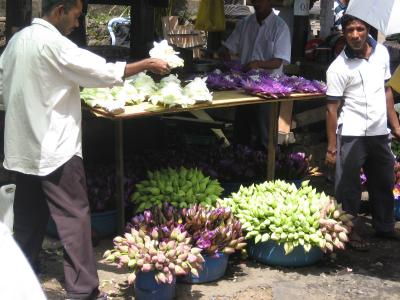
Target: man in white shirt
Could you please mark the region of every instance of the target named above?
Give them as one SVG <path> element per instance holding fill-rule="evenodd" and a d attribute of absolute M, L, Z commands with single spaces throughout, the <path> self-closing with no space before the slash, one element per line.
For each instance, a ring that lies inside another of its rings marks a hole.
<path fill-rule="evenodd" d="M 98 287 L 99 283 L 92 248 L 89 207 L 87 198 L 85 174 L 82 159 L 80 86 L 89 87 L 109 87 L 123 84 L 124 78 L 145 70 L 161 74 L 169 73 L 169 68 L 166 62 L 156 59 L 145 59 L 128 65 L 124 62 L 108 63 L 102 58 L 79 47 L 65 37 L 78 26 L 78 19 L 82 11 L 82 0 L 42 0 L 43 19 L 33 19 L 32 25 L 15 34 L 0 57 L 0 93 L 6 109 L 5 124 L 4 149 L 5 154 L 4 167 L 17 172 L 14 208 L 14 236 L 30 262 L 34 267 L 42 243 L 49 214 L 54 219 L 65 253 L 64 268 L 67 297 L 73 299 L 107 299 L 99 295 Z"/>
<path fill-rule="evenodd" d="M 389 145 L 389 141 L 387 125 L 389 121 L 393 136 L 400 139 L 400 128 L 399 121 L 394 111 L 393 101 L 389 101 L 385 95 L 385 80 L 390 79 L 389 54 L 385 47 L 379 44 L 369 36 L 369 25 L 361 20 L 349 15 L 344 15 L 342 19 L 343 32 L 346 40 L 346 45 L 344 49 L 327 70 L 327 128 L 328 146 L 326 156 L 326 162 L 331 165 L 336 165 L 335 184 L 335 195 L 338 201 L 342 203 L 344 210 L 356 217 L 354 221 L 355 226 L 350 237 L 350 246 L 358 250 L 368 250 L 368 244 L 360 235 L 357 216 L 359 209 L 361 196 L 360 179 L 360 168 L 364 169 L 367 179 L 367 185 L 372 211 L 372 224 L 378 236 L 384 238 L 399 238 L 399 234 L 394 229 L 394 199 L 393 195 L 394 177 L 394 158 Z"/>
<path fill-rule="evenodd" d="M 252 3 L 256 12 L 240 21 L 239 21 L 229 38 L 223 43 L 224 47 L 221 51 L 221 56 L 230 59 L 230 53 L 239 55 L 241 64 L 245 65 L 244 71 L 252 69 L 264 69 L 275 75 L 282 74 L 283 64 L 290 62 L 291 46 L 289 26 L 279 16 L 275 15 L 272 9 L 270 0 L 253 0 Z M 256 148 L 267 149 L 268 127 L 268 104 L 259 104 L 257 105 L 251 105 L 241 106 L 236 109 L 234 134 L 236 143 L 250 145 L 253 131 L 256 138 Z"/>

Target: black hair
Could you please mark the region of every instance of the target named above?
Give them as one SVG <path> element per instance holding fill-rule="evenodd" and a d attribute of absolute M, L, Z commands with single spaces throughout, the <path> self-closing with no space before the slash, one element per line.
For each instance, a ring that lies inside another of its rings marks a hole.
<path fill-rule="evenodd" d="M 355 21 L 359 21 L 363 23 L 367 28 L 368 30 L 370 27 L 370 25 L 366 22 L 356 17 L 349 14 L 346 14 L 342 16 L 341 21 L 342 30 L 344 31 L 347 25 L 351 22 Z"/>
<path fill-rule="evenodd" d="M 59 5 L 63 5 L 66 12 L 67 12 L 79 2 L 77 1 L 84 1 L 82 0 L 42 0 L 42 15 L 46 15 L 50 13 L 55 7 Z"/>

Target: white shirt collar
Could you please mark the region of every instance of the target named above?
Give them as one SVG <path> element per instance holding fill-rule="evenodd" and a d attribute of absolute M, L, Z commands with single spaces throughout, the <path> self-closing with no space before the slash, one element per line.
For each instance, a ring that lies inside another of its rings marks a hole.
<path fill-rule="evenodd" d="M 53 25 L 49 22 L 41 18 L 34 18 L 32 22 L 32 25 L 37 24 L 37 25 L 41 25 L 61 35 L 62 35 L 58 29 Z"/>

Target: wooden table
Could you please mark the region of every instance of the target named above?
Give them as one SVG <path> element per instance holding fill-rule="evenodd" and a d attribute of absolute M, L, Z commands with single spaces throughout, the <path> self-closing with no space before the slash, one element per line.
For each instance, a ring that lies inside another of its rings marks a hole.
<path fill-rule="evenodd" d="M 196 104 L 187 108 L 169 108 L 156 107 L 147 102 L 132 106 L 125 107 L 125 112 L 120 114 L 115 115 L 107 112 L 100 108 L 90 108 L 90 111 L 99 117 L 107 118 L 115 121 L 115 136 L 116 140 L 115 149 L 116 171 L 116 193 L 118 224 L 118 230 L 122 232 L 125 226 L 124 203 L 124 163 L 123 159 L 124 155 L 123 150 L 123 121 L 127 119 L 182 112 L 218 108 L 232 107 L 244 105 L 263 103 L 271 103 L 271 107 L 269 115 L 268 163 L 267 170 L 267 180 L 274 179 L 275 173 L 275 152 L 277 143 L 278 129 L 278 125 L 279 103 L 291 101 L 298 101 L 323 99 L 325 95 L 319 94 L 293 94 L 287 97 L 278 98 L 266 97 L 261 95 L 255 96 L 246 94 L 242 91 L 220 91 L 213 93 L 213 101 L 210 103 L 207 102 Z"/>

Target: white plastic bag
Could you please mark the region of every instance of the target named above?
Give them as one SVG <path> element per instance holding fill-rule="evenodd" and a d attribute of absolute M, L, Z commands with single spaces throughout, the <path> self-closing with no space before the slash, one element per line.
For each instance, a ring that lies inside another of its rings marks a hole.
<path fill-rule="evenodd" d="M 0 221 L 1 221 L 8 227 L 11 232 L 13 231 L 13 225 L 14 217 L 13 210 L 14 196 L 16 187 L 15 184 L 11 184 L 7 185 L 1 186 L 0 191 Z"/>

